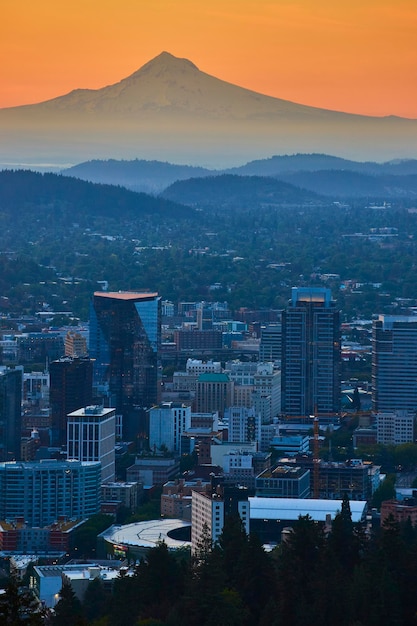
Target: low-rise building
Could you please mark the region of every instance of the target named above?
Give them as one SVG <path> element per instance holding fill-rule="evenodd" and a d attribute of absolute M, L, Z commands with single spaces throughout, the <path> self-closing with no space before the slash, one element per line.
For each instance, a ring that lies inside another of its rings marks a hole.
<path fill-rule="evenodd" d="M 257 476 L 255 483 L 256 485 L 256 496 L 260 497 L 289 498 L 308 498 L 310 495 L 310 470 L 296 466 L 291 466 L 279 465 L 271 469 L 267 469 Z"/>
<path fill-rule="evenodd" d="M 126 476 L 128 482 L 140 482 L 145 486 L 161 486 L 168 481 L 177 477 L 180 469 L 179 458 L 156 457 L 136 457 L 134 464 L 127 469 Z"/>
<path fill-rule="evenodd" d="M 298 454 L 303 454 L 309 452 L 310 443 L 308 435 L 275 435 L 270 442 L 270 447 L 272 448 L 281 454 L 287 456 L 294 456 Z"/>
<path fill-rule="evenodd" d="M 205 492 L 209 489 L 210 483 L 201 479 L 189 480 L 181 479 L 165 483 L 161 497 L 161 516 L 171 518 L 191 520 L 191 513 L 192 491 Z"/>
<path fill-rule="evenodd" d="M 413 497 L 403 500 L 388 500 L 381 503 L 381 527 L 391 515 L 395 521 L 399 523 L 405 522 L 409 519 L 413 527 L 417 525 L 417 499 Z"/>
<path fill-rule="evenodd" d="M 12 519 L 0 521 L 0 551 L 14 553 L 26 554 L 30 552 L 49 554 L 64 554 L 69 551 L 71 544 L 72 532 L 82 523 L 78 520 L 60 519 L 55 523 L 44 527 L 33 527 L 28 525 L 23 518 Z"/>
<path fill-rule="evenodd" d="M 396 411 L 390 411 L 380 412 L 376 414 L 377 434 L 377 443 L 385 445 L 396 445 L 413 442 L 414 440 L 414 432 L 416 417 L 416 413 L 411 411 L 401 410 Z"/>
<path fill-rule="evenodd" d="M 74 564 L 35 566 L 31 585 L 33 590 L 40 601 L 48 608 L 52 608 L 56 605 L 60 598 L 59 592 L 62 588 L 63 582 L 66 581 L 70 583 L 78 598 L 82 601 L 88 584 L 98 577 L 103 585 L 103 590 L 111 591 L 114 581 L 120 574 L 121 561 L 109 561 L 106 565 L 95 562 L 78 563 Z"/>
<path fill-rule="evenodd" d="M 106 482 L 101 485 L 101 492 L 102 504 L 112 502 L 116 502 L 129 509 L 132 511 L 136 509 L 142 501 L 143 493 L 143 485 L 138 482 L 120 482 Z"/>

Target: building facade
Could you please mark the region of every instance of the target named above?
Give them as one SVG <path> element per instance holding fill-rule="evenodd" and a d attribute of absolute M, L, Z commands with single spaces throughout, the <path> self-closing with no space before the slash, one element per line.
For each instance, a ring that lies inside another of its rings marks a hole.
<path fill-rule="evenodd" d="M 191 427 L 191 407 L 181 403 L 170 402 L 166 402 L 149 410 L 149 444 L 151 450 L 158 449 L 165 445 L 169 452 L 182 453 L 181 448 L 181 437 L 183 433 Z"/>
<path fill-rule="evenodd" d="M 20 459 L 21 423 L 22 378 L 22 368 L 12 369 L 2 366 L 0 369 L 0 460 L 4 461 Z"/>
<path fill-rule="evenodd" d="M 226 410 L 225 414 L 225 418 L 227 418 L 228 430 L 228 440 L 233 443 L 238 442 L 243 442 L 256 441 L 260 446 L 261 436 L 261 418 L 259 414 L 256 414 L 253 408 L 249 409 L 244 407 L 233 406 Z"/>
<path fill-rule="evenodd" d="M 229 515 L 239 515 L 246 533 L 249 534 L 250 528 L 250 508 L 248 498 L 247 489 L 245 488 L 218 486 L 213 486 L 209 493 L 203 493 L 196 491 L 192 491 L 192 506 L 191 549 L 193 554 L 197 554 L 202 541 L 205 537 L 209 537 L 213 544 L 218 540 L 222 532 L 226 517 Z"/>
<path fill-rule="evenodd" d="M 196 412 L 207 413 L 217 411 L 222 418 L 226 408 L 230 407 L 232 403 L 234 384 L 225 373 L 208 373 L 206 374 L 200 374 L 197 381 L 195 405 L 196 403 Z"/>
<path fill-rule="evenodd" d="M 101 482 L 114 481 L 115 477 L 115 460 L 116 424 L 115 409 L 92 405 L 80 409 L 69 414 L 67 420 L 67 448 L 68 458 L 83 461 L 99 461 L 101 465 Z"/>
<path fill-rule="evenodd" d="M 73 411 L 92 404 L 92 388 L 93 362 L 88 358 L 75 358 L 66 356 L 52 362 L 49 369 L 50 377 L 50 417 L 51 421 L 50 442 L 52 446 L 59 447 L 66 445 L 67 429 L 67 415 Z"/>
<path fill-rule="evenodd" d="M 64 345 L 65 355 L 68 356 L 77 357 L 86 356 L 88 352 L 87 347 L 87 342 L 85 337 L 80 333 L 73 330 L 69 330 L 65 336 Z"/>
<path fill-rule="evenodd" d="M 280 365 L 282 356 L 282 324 L 280 323 L 266 325 L 261 328 L 261 333 L 259 351 L 259 357 L 260 361 L 265 362 L 271 361 Z"/>
<path fill-rule="evenodd" d="M 291 302 L 282 314 L 282 378 L 283 412 L 289 416 L 330 415 L 340 412 L 340 325 L 339 312 L 331 298 L 331 290 L 324 288 L 293 288 Z"/>
<path fill-rule="evenodd" d="M 106 405 L 116 408 L 116 413 L 123 416 L 123 437 L 130 440 L 137 439 L 141 447 L 148 448 L 148 435 L 147 410 L 159 402 L 160 383 L 159 356 L 161 333 L 161 310 L 160 297 L 155 293 L 109 292 L 95 292 L 93 298 L 90 310 L 90 355 L 94 360 L 94 386 L 99 396 L 103 396 Z"/>
<path fill-rule="evenodd" d="M 179 474 L 180 466 L 179 458 L 151 457 L 136 457 L 134 464 L 127 469 L 126 473 L 127 481 L 132 482 L 140 482 L 145 486 L 161 486 L 170 480 L 174 479 Z"/>
<path fill-rule="evenodd" d="M 416 411 L 417 407 L 417 321 L 416 317 L 379 315 L 377 319 L 373 320 L 372 331 L 372 409 L 374 413 L 390 411 Z"/>
<path fill-rule="evenodd" d="M 416 416 L 415 412 L 397 410 L 399 411 L 390 411 L 380 412 L 376 414 L 377 434 L 377 443 L 385 445 L 396 445 L 415 442 L 414 435 Z"/>
<path fill-rule="evenodd" d="M 281 391 L 282 375 L 281 370 L 277 369 L 272 362 L 263 363 L 258 363 L 256 373 L 254 376 L 254 384 L 252 396 L 252 402 L 256 412 L 261 415 L 261 420 L 263 424 L 269 424 L 281 411 L 281 406 L 282 402 Z"/>
<path fill-rule="evenodd" d="M 79 519 L 85 519 L 100 511 L 100 497 L 101 467 L 99 462 L 91 462 L 45 460 L 38 462 L 12 462 L 0 463 L 0 520 L 22 518 L 30 526 L 41 528 L 52 524 L 60 518 Z"/>
<path fill-rule="evenodd" d="M 280 465 L 276 467 L 267 469 L 256 477 L 256 497 L 293 498 L 308 498 L 310 495 L 310 470 L 296 466 L 290 466 Z"/>

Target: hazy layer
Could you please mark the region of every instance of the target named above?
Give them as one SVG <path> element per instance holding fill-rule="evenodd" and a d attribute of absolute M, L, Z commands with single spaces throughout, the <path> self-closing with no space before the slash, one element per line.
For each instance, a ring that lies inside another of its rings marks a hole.
<path fill-rule="evenodd" d="M 0 163 L 74 163 L 93 158 L 148 158 L 218 167 L 240 163 L 268 155 L 301 152 L 323 152 L 361 160 L 370 159 L 380 161 L 396 158 L 417 157 L 417 121 L 393 117 L 379 118 L 354 115 L 309 107 L 262 95 L 227 83 L 202 72 L 190 61 L 162 53 L 130 76 L 113 85 L 96 90 L 76 90 L 66 95 L 38 104 L 0 110 Z"/>

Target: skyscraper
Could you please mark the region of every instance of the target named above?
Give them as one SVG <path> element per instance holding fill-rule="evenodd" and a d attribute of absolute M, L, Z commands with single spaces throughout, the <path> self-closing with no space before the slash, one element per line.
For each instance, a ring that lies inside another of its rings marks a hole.
<path fill-rule="evenodd" d="M 2 366 L 0 369 L 0 461 L 6 461 L 20 459 L 21 420 L 22 380 L 22 368 L 12 369 Z"/>
<path fill-rule="evenodd" d="M 340 331 L 339 312 L 331 298 L 331 291 L 326 288 L 293 288 L 290 304 L 282 313 L 282 340 L 283 348 L 282 371 L 282 390 L 283 412 L 289 416 L 329 415 L 337 413 L 340 409 Z"/>
<path fill-rule="evenodd" d="M 390 411 L 416 411 L 417 407 L 417 318 L 408 316 L 401 316 L 379 315 L 377 319 L 373 320 L 372 337 L 372 408 L 375 413 Z"/>
<path fill-rule="evenodd" d="M 122 415 L 123 423 L 123 438 L 128 439 L 141 438 L 143 446 L 147 447 L 148 436 L 147 409 L 158 403 L 159 397 L 159 368 L 158 356 L 160 344 L 161 324 L 161 306 L 160 297 L 155 293 L 113 292 L 96 292 L 93 297 L 90 313 L 90 356 L 94 361 L 94 387 L 109 406 L 116 408 L 116 413 Z"/>
<path fill-rule="evenodd" d="M 274 324 L 269 324 L 261 328 L 261 334 L 259 350 L 259 360 L 262 362 L 272 361 L 281 364 L 282 352 L 282 323 L 276 323 Z"/>
<path fill-rule="evenodd" d="M 92 404 L 92 387 L 93 365 L 92 361 L 88 358 L 75 358 L 67 356 L 51 362 L 49 370 L 50 374 L 50 401 L 51 423 L 51 445 L 56 446 L 62 446 L 66 445 L 67 430 L 67 417 L 68 413 Z"/>

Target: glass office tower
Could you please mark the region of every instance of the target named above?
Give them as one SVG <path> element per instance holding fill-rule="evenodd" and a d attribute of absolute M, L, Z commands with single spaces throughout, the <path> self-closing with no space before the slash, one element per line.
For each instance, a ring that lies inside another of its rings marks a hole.
<path fill-rule="evenodd" d="M 283 413 L 296 417 L 307 417 L 311 415 L 330 416 L 338 413 L 340 409 L 340 324 L 339 313 L 331 296 L 330 290 L 325 288 L 293 288 L 290 304 L 282 313 L 282 343 L 283 347 L 282 366 L 282 387 Z"/>
<path fill-rule="evenodd" d="M 20 459 L 21 425 L 21 410 L 22 390 L 23 368 L 10 369 L 4 366 L 0 366 L 0 461 L 6 461 Z"/>
<path fill-rule="evenodd" d="M 98 397 L 102 397 L 106 405 L 115 408 L 117 414 L 122 415 L 124 439 L 134 440 L 138 438 L 140 447 L 147 447 L 148 429 L 146 410 L 159 402 L 160 373 L 159 358 L 161 327 L 161 298 L 155 293 L 113 292 L 95 292 L 92 300 L 90 316 L 90 356 L 94 361 L 94 388 Z"/>
<path fill-rule="evenodd" d="M 416 411 L 417 407 L 417 319 L 413 316 L 402 316 L 380 315 L 373 321 L 372 330 L 372 410 L 376 413 L 386 411 Z"/>
<path fill-rule="evenodd" d="M 50 409 L 51 419 L 50 442 L 52 446 L 61 447 L 67 444 L 67 414 L 92 403 L 93 362 L 87 357 L 74 357 L 66 356 L 50 363 L 49 371 L 50 375 Z"/>

